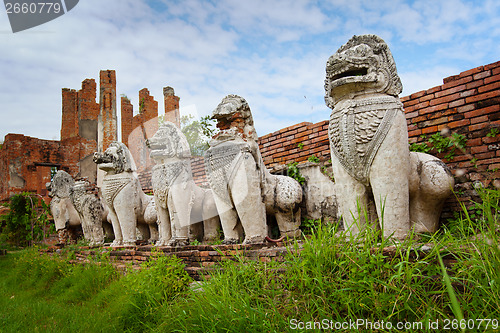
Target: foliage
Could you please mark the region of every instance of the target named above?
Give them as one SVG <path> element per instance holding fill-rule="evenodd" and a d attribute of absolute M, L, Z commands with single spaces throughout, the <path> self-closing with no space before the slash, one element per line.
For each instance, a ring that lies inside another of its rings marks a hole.
<path fill-rule="evenodd" d="M 112 266 L 104 252 L 96 253 L 89 263 L 75 265 L 70 263 L 66 256 L 52 256 L 38 253 L 38 249 L 32 248 L 0 258 L 0 325 L 2 332 L 141 332 L 148 331 L 151 326 L 156 326 L 155 321 L 163 317 L 161 313 L 179 296 L 186 292 L 190 280 L 179 259 L 172 256 L 167 257 L 153 254 L 156 259 L 143 265 L 139 271 L 130 270 L 126 275 L 121 274 Z"/>
<path fill-rule="evenodd" d="M 453 132 L 451 136 L 445 137 L 439 132 L 437 132 L 430 137 L 427 142 L 417 143 L 412 143 L 410 146 L 410 151 L 428 153 L 434 152 L 441 153 L 447 152 L 444 158 L 452 161 L 456 153 L 456 149 L 464 149 L 466 145 L 467 141 L 466 137 L 462 134 L 454 133 Z M 424 135 L 420 136 L 425 140 L 428 138 Z"/>
<path fill-rule="evenodd" d="M 313 219 L 305 219 L 301 222 L 300 229 L 301 229 L 303 234 L 306 235 L 310 235 L 316 231 L 322 223 L 322 220 L 320 219 L 315 220 Z"/>
<path fill-rule="evenodd" d="M 216 126 L 216 120 L 212 119 L 210 115 L 205 116 L 200 118 L 200 123 L 203 133 L 206 137 L 211 138 L 216 134 L 217 134 L 218 130 L 215 126 Z"/>
<path fill-rule="evenodd" d="M 438 322 L 441 328 L 449 321 L 455 320 L 460 329 L 460 319 L 468 320 L 476 328 L 482 323 L 480 331 L 484 331 L 486 323 L 483 319 L 496 320 L 500 314 L 500 281 L 498 241 L 490 245 L 485 242 L 470 243 L 462 238 L 455 238 L 449 231 L 427 236 L 430 243 L 434 244 L 429 251 L 415 251 L 423 245 L 417 243 L 413 235 L 401 243 L 381 238 L 380 231 L 367 230 L 358 237 L 351 237 L 348 232 L 339 232 L 335 226 L 319 224 L 304 241 L 300 254 L 298 242 L 291 248 L 283 263 L 262 263 L 250 262 L 238 257 L 222 264 L 201 287 L 202 291 L 192 292 L 165 310 L 162 323 L 152 331 L 198 332 L 215 331 L 277 332 L 292 331 L 297 323 L 322 323 L 322 319 L 327 319 L 327 329 L 329 323 L 355 322 L 361 318 L 370 323 L 391 322 L 395 328 L 397 323 L 421 323 L 422 327 L 414 326 L 406 331 L 429 331 L 427 325 Z M 351 331 L 372 331 L 363 326 Z M 470 228 L 465 220 L 461 220 L 462 228 Z M 391 247 L 395 250 L 389 255 L 385 249 Z M 449 266 L 450 256 L 456 264 Z M 464 244 L 472 245 L 468 250 L 464 249 Z M 444 258 L 448 258 L 448 267 L 444 263 Z"/>
<path fill-rule="evenodd" d="M 292 178 L 293 178 L 298 181 L 301 185 L 304 185 L 306 180 L 305 180 L 304 176 L 302 176 L 298 167 L 297 166 L 298 163 L 296 162 L 292 162 L 294 163 L 289 163 L 287 166 L 287 175 Z"/>
<path fill-rule="evenodd" d="M 24 192 L 25 193 L 13 195 L 10 199 L 9 206 L 9 213 L 1 217 L 2 221 L 2 233 L 7 241 L 18 246 L 22 246 L 33 245 L 33 242 L 41 240 L 45 238 L 46 227 L 54 227 L 49 222 L 49 206 L 45 203 L 43 199 L 35 194 Z"/>
<path fill-rule="evenodd" d="M 123 328 L 130 332 L 142 331 L 153 324 L 158 324 L 157 321 L 164 306 L 173 301 L 177 296 L 182 294 L 186 291 L 191 279 L 184 269 L 182 261 L 174 256 L 165 256 L 158 253 L 154 254 L 155 260 L 149 261 L 144 263 L 141 270 L 134 272 L 129 272 L 118 284 L 124 292 L 127 301 L 122 304 L 121 324 Z"/>
<path fill-rule="evenodd" d="M 493 138 L 497 136 L 495 135 L 498 135 L 500 131 L 500 129 L 496 127 L 492 128 L 491 128 L 489 133 L 485 135 L 488 137 L 489 137 Z"/>
<path fill-rule="evenodd" d="M 215 130 L 213 127 L 213 123 L 209 117 L 210 116 L 203 117 L 199 120 L 195 120 L 192 115 L 186 115 L 181 117 L 181 130 L 184 134 L 190 146 L 192 156 L 203 156 L 204 152 L 209 148 L 208 142 L 215 132 Z"/>
<path fill-rule="evenodd" d="M 320 160 L 316 155 L 312 155 L 308 157 L 308 161 L 314 163 L 319 163 L 320 161 Z"/>
<path fill-rule="evenodd" d="M 304 144 L 302 143 L 298 143 L 297 146 L 298 149 L 302 150 L 304 148 Z"/>

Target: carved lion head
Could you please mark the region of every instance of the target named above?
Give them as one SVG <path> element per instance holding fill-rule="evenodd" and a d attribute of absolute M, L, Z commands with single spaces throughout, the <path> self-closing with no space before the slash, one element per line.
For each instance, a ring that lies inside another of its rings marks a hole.
<path fill-rule="evenodd" d="M 51 182 L 46 184 L 46 187 L 49 192 L 49 196 L 52 198 L 68 198 L 70 193 L 70 189 L 74 186 L 74 179 L 66 172 L 60 169 L 54 176 L 51 181 Z"/>
<path fill-rule="evenodd" d="M 258 137 L 255 131 L 253 119 L 250 108 L 246 100 L 240 96 L 231 94 L 226 96 L 212 113 L 212 119 L 217 119 L 217 127 L 220 131 L 215 139 L 224 140 L 239 137 L 246 141 L 249 139 L 256 141 Z"/>
<path fill-rule="evenodd" d="M 185 136 L 177 126 L 171 122 L 165 121 L 160 127 L 153 137 L 150 138 L 147 142 L 148 147 L 151 149 L 150 157 L 158 163 L 163 163 L 165 159 L 174 158 L 190 158 L 191 156 L 189 145 Z"/>
<path fill-rule="evenodd" d="M 396 96 L 402 92 L 402 85 L 396 69 L 394 60 L 387 44 L 379 37 L 375 35 L 362 35 L 360 36 L 354 36 L 345 44 L 338 49 L 328 60 L 326 66 L 325 93 L 325 102 L 331 109 L 339 100 L 372 93 L 381 93 Z"/>
<path fill-rule="evenodd" d="M 124 172 L 132 172 L 136 171 L 136 167 L 130 152 L 125 144 L 116 141 L 111 143 L 104 153 L 96 152 L 93 159 L 100 169 L 107 172 L 116 174 Z"/>

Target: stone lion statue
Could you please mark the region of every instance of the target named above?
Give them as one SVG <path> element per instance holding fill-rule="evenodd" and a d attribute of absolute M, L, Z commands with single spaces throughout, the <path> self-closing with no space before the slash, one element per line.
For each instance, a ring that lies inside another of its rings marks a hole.
<path fill-rule="evenodd" d="M 443 202 L 451 193 L 454 183 L 453 177 L 443 162 L 436 158 L 426 154 L 409 152 L 407 125 L 402 104 L 397 96 L 402 90 L 402 85 L 391 53 L 386 43 L 380 38 L 374 35 L 363 35 L 353 37 L 328 59 L 326 66 L 325 95 L 325 102 L 332 110 L 329 125 L 329 134 L 333 171 L 335 177 L 339 211 L 343 218 L 344 226 L 356 234 L 368 224 L 374 226 L 375 218 L 370 221 L 364 220 L 362 211 L 370 201 L 374 202 L 379 223 L 385 237 L 404 238 L 413 227 L 417 232 L 436 231 Z"/>
<path fill-rule="evenodd" d="M 115 239 L 111 246 L 133 246 L 136 244 L 137 234 L 136 228 L 139 228 L 141 232 L 147 236 L 149 233 L 149 239 L 152 243 L 158 239 L 158 234 L 156 213 L 153 197 L 147 195 L 143 192 L 136 173 L 136 169 L 131 155 L 127 147 L 122 142 L 112 142 L 109 147 L 104 153 L 98 152 L 94 154 L 94 162 L 97 163 L 99 168 L 105 172 L 101 189 L 104 201 L 109 210 L 109 216 L 112 223 Z"/>
<path fill-rule="evenodd" d="M 156 163 L 152 171 L 152 183 L 158 216 L 159 228 L 159 246 L 165 245 L 176 246 L 188 245 L 189 240 L 196 239 L 206 241 L 216 240 L 220 223 L 212 191 L 198 187 L 193 180 L 191 166 L 191 155 L 189 145 L 186 138 L 179 128 L 171 122 L 165 121 L 153 137 L 146 142 L 151 149 L 150 156 Z"/>
<path fill-rule="evenodd" d="M 70 198 L 70 193 L 71 189 L 74 185 L 74 179 L 66 172 L 59 169 L 50 182 L 50 183 L 45 184 L 51 198 L 50 206 L 50 210 L 54 220 L 56 231 L 58 233 L 59 243 L 64 244 L 76 241 L 78 230 L 81 226 L 80 218 Z"/>
<path fill-rule="evenodd" d="M 107 222 L 108 211 L 105 209 L 99 196 L 97 187 L 92 184 L 87 180 L 77 180 L 70 190 L 70 198 L 79 216 L 82 226 L 83 232 L 85 239 L 89 241 L 89 246 L 99 246 L 104 244 L 105 236 L 106 234 L 109 238 L 113 238 L 112 230 Z"/>
<path fill-rule="evenodd" d="M 267 235 L 266 213 L 275 215 L 282 236 L 300 236 L 300 213 L 299 204 L 302 199 L 302 189 L 299 183 L 290 177 L 271 175 L 264 164 L 257 142 L 257 137 L 250 108 L 246 100 L 238 95 L 228 95 L 221 102 L 214 111 L 212 117 L 217 120 L 217 126 L 220 131 L 210 142 L 210 147 L 205 155 L 205 165 L 207 177 L 211 188 L 214 193 L 215 202 L 219 213 L 225 238 L 224 243 L 228 244 L 238 242 L 244 232 L 245 236 L 244 243 L 256 243 L 263 242 Z"/>

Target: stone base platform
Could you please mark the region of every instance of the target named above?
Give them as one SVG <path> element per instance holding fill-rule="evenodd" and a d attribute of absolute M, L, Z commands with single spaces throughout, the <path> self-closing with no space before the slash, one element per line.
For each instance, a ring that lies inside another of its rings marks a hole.
<path fill-rule="evenodd" d="M 92 257 L 97 257 L 103 255 L 109 255 L 110 261 L 118 268 L 124 271 L 129 267 L 136 269 L 140 269 L 140 264 L 155 258 L 158 252 L 167 255 L 174 255 L 180 259 L 186 266 L 186 270 L 191 277 L 195 280 L 201 280 L 209 277 L 209 272 L 214 269 L 215 265 L 219 262 L 227 260 L 237 261 L 238 257 L 248 260 L 256 260 L 264 262 L 277 261 L 283 261 L 285 256 L 288 251 L 295 251 L 294 245 L 287 245 L 282 242 L 276 243 L 269 243 L 245 245 L 241 244 L 231 245 L 204 245 L 176 247 L 156 247 L 152 245 L 146 245 L 130 247 L 115 247 L 105 246 L 97 248 L 81 247 L 74 251 L 76 257 L 70 262 L 77 263 L 82 263 L 89 262 Z M 55 255 L 63 252 L 62 246 L 52 246 L 48 248 L 39 251 Z"/>

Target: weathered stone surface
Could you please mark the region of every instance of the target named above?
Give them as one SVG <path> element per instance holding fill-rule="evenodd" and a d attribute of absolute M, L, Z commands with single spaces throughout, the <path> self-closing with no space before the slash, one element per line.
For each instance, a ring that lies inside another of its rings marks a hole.
<path fill-rule="evenodd" d="M 315 163 L 308 162 L 298 166 L 300 173 L 305 179 L 304 199 L 305 209 L 302 213 L 303 217 L 309 219 L 336 222 L 338 219 L 338 214 L 337 199 L 335 189 L 335 184 L 328 174 L 328 168 Z"/>
<path fill-rule="evenodd" d="M 46 184 L 47 189 L 51 198 L 50 207 L 51 213 L 54 219 L 55 227 L 60 239 L 59 238 L 60 243 L 67 243 L 75 240 L 70 236 L 75 235 L 75 231 L 69 231 L 69 229 L 74 229 L 81 226 L 81 221 L 79 215 L 74 206 L 70 198 L 71 189 L 74 184 L 74 179 L 66 172 L 60 169 L 54 176 L 51 182 Z"/>
<path fill-rule="evenodd" d="M 133 159 L 128 149 L 123 143 L 113 141 L 104 153 L 95 152 L 94 160 L 98 165 L 99 169 L 105 172 L 101 188 L 104 200 L 109 210 L 109 217 L 112 223 L 115 239 L 112 246 L 126 246 L 135 245 L 137 237 L 137 233 L 136 228 L 142 228 L 141 233 L 147 235 L 149 230 L 149 237 L 150 241 L 154 241 L 158 240 L 157 221 L 155 211 L 153 204 L 153 197 L 147 195 L 143 192 L 138 179 Z"/>
<path fill-rule="evenodd" d="M 334 54 L 329 59 L 326 65 L 325 102 L 332 110 L 329 126 L 329 134 L 333 173 L 335 177 L 339 210 L 345 225 L 354 235 L 368 225 L 376 227 L 377 220 L 383 230 L 384 237 L 404 238 L 413 226 L 418 231 L 435 231 L 443 201 L 451 192 L 453 185 L 453 178 L 444 164 L 437 163 L 435 158 L 414 155 L 410 157 L 408 146 L 408 131 L 402 104 L 398 98 L 402 85 L 396 70 L 396 66 L 389 48 L 382 39 L 374 35 L 364 35 L 353 37 Z M 373 200 L 377 213 L 371 211 L 369 203 Z M 439 193 L 438 197 L 430 196 L 435 190 Z M 371 216 L 370 221 L 363 220 L 365 215 Z"/>
<path fill-rule="evenodd" d="M 242 238 L 244 230 L 245 238 L 244 243 L 261 243 L 267 235 L 266 213 L 275 215 L 281 234 L 288 236 L 299 236 L 300 214 L 299 204 L 302 199 L 302 190 L 299 183 L 289 177 L 271 175 L 264 164 L 257 142 L 258 138 L 254 126 L 250 108 L 246 100 L 239 96 L 233 95 L 227 95 L 213 112 L 212 118 L 217 119 L 217 127 L 221 130 L 210 143 L 210 147 L 205 156 L 205 164 L 208 181 L 214 194 L 216 205 L 220 216 L 226 244 L 237 243 Z"/>
<path fill-rule="evenodd" d="M 187 244 L 189 240 L 197 239 L 207 241 L 214 241 L 218 236 L 217 228 L 221 227 L 212 192 L 212 190 L 200 188 L 194 183 L 191 168 L 191 155 L 188 142 L 181 130 L 173 122 L 165 121 L 148 143 L 151 150 L 150 156 L 158 164 L 153 167 L 152 182 L 158 217 L 160 238 L 157 246 L 169 245 L 174 246 Z"/>
<path fill-rule="evenodd" d="M 75 181 L 74 185 L 70 190 L 70 198 L 80 218 L 85 239 L 88 241 L 90 246 L 96 246 L 103 245 L 105 235 L 103 227 L 103 223 L 106 223 L 107 213 L 98 195 L 98 189 L 86 180 Z"/>

